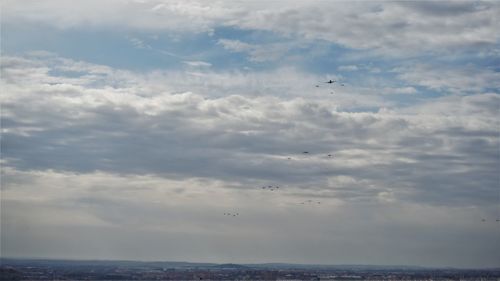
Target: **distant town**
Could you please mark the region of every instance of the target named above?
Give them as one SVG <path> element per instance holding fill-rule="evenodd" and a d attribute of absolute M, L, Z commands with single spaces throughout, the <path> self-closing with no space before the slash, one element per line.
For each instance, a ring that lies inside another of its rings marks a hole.
<path fill-rule="evenodd" d="M 430 268 L 405 266 L 333 265 L 307 265 L 274 263 L 264 264 L 226 264 L 175 262 L 106 261 L 22 259 L 4 259 L 0 262 L 0 280 L 500 280 L 500 268 L 480 269 Z"/>

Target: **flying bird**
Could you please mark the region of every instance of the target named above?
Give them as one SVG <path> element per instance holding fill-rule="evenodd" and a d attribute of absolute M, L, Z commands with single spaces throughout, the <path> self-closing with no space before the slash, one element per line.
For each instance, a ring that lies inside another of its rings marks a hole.
<path fill-rule="evenodd" d="M 326 82 L 323 83 L 327 83 L 331 84 L 337 82 L 334 80 L 330 80 Z"/>

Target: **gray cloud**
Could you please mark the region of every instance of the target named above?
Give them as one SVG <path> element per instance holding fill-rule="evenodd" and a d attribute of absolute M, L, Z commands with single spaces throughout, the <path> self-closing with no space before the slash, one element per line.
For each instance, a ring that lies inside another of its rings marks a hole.
<path fill-rule="evenodd" d="M 177 259 L 191 259 L 193 255 L 202 261 L 262 262 L 257 257 L 265 255 L 268 261 L 280 261 L 330 263 L 355 262 L 386 264 L 400 263 L 403 256 L 405 264 L 472 266 L 494 266 L 499 260 L 491 244 L 497 237 L 495 226 L 478 223 L 478 210 L 458 206 L 451 207 L 402 204 L 386 201 L 382 204 L 355 203 L 341 204 L 334 200 L 322 198 L 322 206 L 298 206 L 287 194 L 271 196 L 256 190 L 228 190 L 210 182 L 178 181 L 146 176 L 119 176 L 102 173 L 78 174 L 51 172 L 30 172 L 8 171 L 8 189 L 3 192 L 3 207 L 10 211 L 2 220 L 4 255 L 21 254 L 43 256 L 70 256 L 80 258 L 116 258 L 131 257 L 150 260 Z M 241 212 L 237 221 L 220 215 L 227 210 Z M 189 186 L 185 193 L 174 192 L 178 185 Z M 31 185 L 19 184 L 19 181 L 30 181 Z M 407 243 L 410 236 L 412 243 Z"/>
<path fill-rule="evenodd" d="M 397 68 L 392 71 L 398 73 L 398 77 L 404 81 L 414 85 L 423 86 L 436 91 L 448 92 L 461 94 L 470 93 L 479 93 L 487 91 L 497 91 L 500 87 L 500 73 L 490 68 L 481 68 L 472 65 L 460 66 L 439 66 L 428 64 L 414 64 L 414 65 Z"/>
<path fill-rule="evenodd" d="M 497 93 L 453 98 L 443 98 L 408 108 L 403 111 L 349 112 L 338 110 L 335 100 L 313 95 L 308 99 L 296 97 L 291 99 L 266 96 L 254 98 L 224 92 L 223 97 L 208 98 L 192 93 L 149 92 L 152 86 L 141 85 L 152 80 L 136 76 L 134 87 L 113 77 L 112 83 L 118 83 L 112 88 L 104 84 L 112 75 L 95 77 L 82 73 L 82 77 L 53 76 L 45 67 L 33 69 L 31 65 L 39 63 L 13 59 L 22 62 L 18 66 L 5 67 L 5 86 L 3 118 L 4 135 L 2 141 L 3 154 L 7 165 L 23 170 L 43 170 L 50 169 L 83 173 L 102 171 L 121 174 L 142 174 L 151 173 L 164 177 L 195 177 L 208 178 L 257 186 L 268 181 L 277 181 L 296 187 L 335 190 L 335 186 L 328 183 L 328 178 L 342 176 L 354 178 L 355 182 L 367 180 L 373 185 L 368 197 L 390 190 L 401 200 L 414 200 L 435 204 L 433 200 L 425 200 L 434 196 L 438 203 L 453 202 L 476 205 L 495 202 L 491 196 L 496 189 L 495 171 L 498 165 L 498 141 L 495 131 L 498 124 L 496 112 L 499 102 Z M 204 81 L 225 79 L 218 73 L 206 71 Z M 476 195 L 468 191 L 474 188 L 472 182 L 479 183 L 486 190 Z M 15 67 L 28 70 L 21 72 L 34 74 L 19 76 Z M 92 67 L 86 64 L 81 71 Z M 134 74 L 121 74 L 127 78 Z M 333 160 L 326 154 L 334 154 Z"/>
<path fill-rule="evenodd" d="M 2 61 L 2 234 L 3 254 L 10 256 L 56 256 L 87 258 L 182 259 L 253 262 L 264 255 L 271 261 L 338 263 L 400 263 L 403 256 L 408 264 L 468 266 L 496 265 L 499 259 L 491 246 L 497 237 L 498 171 L 499 162 L 498 115 L 500 100 L 498 93 L 445 96 L 427 100 L 406 108 L 393 107 L 382 98 L 355 93 L 360 90 L 352 85 L 333 98 L 312 86 L 322 78 L 290 69 L 280 69 L 259 73 L 217 72 L 205 67 L 193 76 L 191 67 L 175 72 L 154 71 L 142 74 L 37 53 L 24 57 L 4 57 Z M 352 110 L 360 101 L 379 109 L 374 111 Z M 262 191 L 262 185 L 280 185 L 280 192 Z M 240 212 L 238 220 L 228 221 L 223 212 Z M 284 76 L 299 82 L 293 87 L 287 86 Z M 315 205 L 299 204 L 309 199 L 322 202 Z M 487 218 L 489 223 L 481 224 L 481 218 Z"/>

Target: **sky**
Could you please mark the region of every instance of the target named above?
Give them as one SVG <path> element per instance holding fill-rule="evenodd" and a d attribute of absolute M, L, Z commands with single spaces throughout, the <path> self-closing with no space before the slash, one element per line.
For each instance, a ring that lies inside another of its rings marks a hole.
<path fill-rule="evenodd" d="M 98 0 L 76 1 L 50 0 L 3 0 L 1 8 L 1 257 L 190 261 L 201 262 L 407 265 L 469 267 L 500 267 L 500 102 L 500 1 L 291 1 Z"/>

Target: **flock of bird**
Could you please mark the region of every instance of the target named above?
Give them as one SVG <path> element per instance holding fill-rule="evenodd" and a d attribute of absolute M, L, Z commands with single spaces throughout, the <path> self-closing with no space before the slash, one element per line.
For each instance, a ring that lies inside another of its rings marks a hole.
<path fill-rule="evenodd" d="M 299 203 L 302 204 L 312 204 L 316 203 L 317 204 L 321 204 L 321 202 L 319 201 L 315 201 L 317 202 L 310 200 L 306 200 L 306 201 Z"/>
<path fill-rule="evenodd" d="M 278 186 L 269 185 L 267 186 L 262 186 L 261 188 L 262 190 L 273 191 L 277 191 L 281 188 Z M 319 201 L 308 200 L 298 203 L 302 205 L 313 204 L 319 205 L 322 203 Z M 224 213 L 224 216 L 230 216 L 234 217 L 239 216 L 239 213 L 232 213 L 226 212 L 228 213 Z M 336 80 L 330 80 L 323 83 L 331 84 L 338 83 Z M 333 156 L 332 154 L 328 154 L 326 155 L 328 158 L 332 158 Z M 309 151 L 303 151 L 302 154 L 309 154 Z M 341 82 L 340 86 L 345 86 L 345 84 Z M 292 157 L 287 157 L 288 160 L 292 160 Z M 317 85 L 315 86 L 318 88 L 321 86 Z M 333 91 L 330 93 L 333 94 Z"/>
<path fill-rule="evenodd" d="M 270 185 L 271 186 L 263 186 L 262 189 L 266 189 L 271 191 L 278 190 L 279 188 L 279 186 L 274 186 L 274 187 Z"/>
<path fill-rule="evenodd" d="M 261 189 L 263 190 L 272 191 L 276 191 L 280 190 L 280 186 L 276 185 L 268 185 L 266 186 L 262 186 Z M 298 204 L 303 205 L 309 205 L 307 204 L 313 205 L 311 204 L 320 205 L 321 203 L 321 201 L 306 200 L 306 201 L 301 202 Z M 234 217 L 239 216 L 239 213 L 232 213 L 226 212 L 228 213 L 224 213 L 224 216 L 232 216 Z M 334 157 L 332 156 L 334 155 L 330 154 L 325 155 L 329 158 Z M 308 151 L 304 151 L 303 154 L 309 154 L 309 152 Z M 291 157 L 287 157 L 288 161 L 289 160 L 293 159 Z"/>
<path fill-rule="evenodd" d="M 271 185 L 267 186 L 262 186 L 261 189 L 264 190 L 275 191 L 279 190 L 280 186 L 274 186 Z M 322 203 L 319 201 L 307 200 L 299 203 L 299 204 L 303 205 L 310 204 L 314 204 L 314 203 L 318 205 Z M 234 216 L 239 216 L 239 213 L 224 213 L 225 216 L 231 216 L 236 217 Z M 323 83 L 331 84 L 338 83 L 338 81 L 329 79 L 331 80 L 324 82 Z M 328 153 L 327 157 L 329 158 L 333 157 L 333 155 Z M 309 151 L 303 151 L 303 154 L 309 154 Z M 345 86 L 345 84 L 340 82 L 340 86 Z M 291 157 L 287 157 L 288 161 L 293 159 Z M 320 85 L 315 85 L 316 89 L 320 87 Z M 482 219 L 481 222 L 486 222 L 486 219 Z M 496 222 L 500 222 L 500 219 L 496 219 Z M 330 94 L 334 94 L 333 90 L 332 92 L 331 90 Z"/>
<path fill-rule="evenodd" d="M 483 222 L 484 222 L 488 221 L 485 219 L 480 220 Z M 500 219 L 496 219 L 496 222 L 500 222 Z"/>

